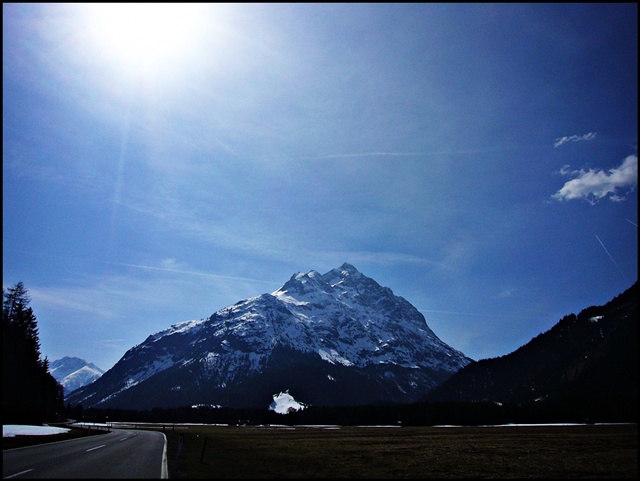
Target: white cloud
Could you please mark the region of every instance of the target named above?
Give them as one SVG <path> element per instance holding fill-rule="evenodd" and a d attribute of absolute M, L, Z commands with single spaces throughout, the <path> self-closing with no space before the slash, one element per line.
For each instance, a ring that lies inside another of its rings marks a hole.
<path fill-rule="evenodd" d="M 566 183 L 559 191 L 552 195 L 552 199 L 559 201 L 577 199 L 583 199 L 593 204 L 606 197 L 615 202 L 624 201 L 626 193 L 618 193 L 619 189 L 628 189 L 627 192 L 633 191 L 638 182 L 637 161 L 637 155 L 628 155 L 619 167 L 611 169 L 607 172 L 593 169 L 576 171 L 570 171 L 566 165 L 559 172 L 564 175 L 572 175 L 576 177 Z"/>
<path fill-rule="evenodd" d="M 586 141 L 593 140 L 596 136 L 596 132 L 591 132 L 580 136 L 576 135 L 566 136 L 556 139 L 554 143 L 554 147 L 556 148 L 568 142 L 573 142 Z"/>

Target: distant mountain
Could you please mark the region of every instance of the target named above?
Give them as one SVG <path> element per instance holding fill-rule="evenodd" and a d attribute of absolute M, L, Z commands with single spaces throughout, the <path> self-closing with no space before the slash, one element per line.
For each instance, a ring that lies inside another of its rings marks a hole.
<path fill-rule="evenodd" d="M 81 404 L 85 407 L 136 409 L 198 405 L 267 409 L 282 392 L 300 405 L 346 405 L 413 402 L 471 362 L 470 358 L 441 341 L 428 326 L 423 315 L 406 300 L 361 273 L 352 265 L 346 263 L 322 275 L 315 271 L 294 274 L 279 290 L 247 299 L 222 309 L 205 319 L 181 322 L 150 336 L 141 344 L 130 349 L 117 364 L 92 384 L 73 392 L 67 401 L 73 405 Z"/>
<path fill-rule="evenodd" d="M 607 403 L 617 409 L 634 405 L 637 413 L 638 387 L 638 288 L 637 283 L 603 306 L 593 306 L 585 309 L 578 314 L 567 315 L 548 331 L 539 335 L 512 353 L 501 357 L 481 360 L 466 366 L 430 392 L 422 399 L 427 402 L 448 401 L 490 401 L 498 403 L 559 402 L 570 400 L 575 405 L 587 403 Z"/>
<path fill-rule="evenodd" d="M 100 377 L 104 374 L 103 370 L 91 363 L 89 363 L 83 359 L 75 357 L 64 357 L 49 364 L 49 372 L 64 388 L 65 396 L 75 390 L 91 383 Z"/>

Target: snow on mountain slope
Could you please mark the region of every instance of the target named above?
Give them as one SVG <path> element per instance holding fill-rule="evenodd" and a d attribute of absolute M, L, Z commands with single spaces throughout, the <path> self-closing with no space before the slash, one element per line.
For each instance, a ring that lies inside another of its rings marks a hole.
<path fill-rule="evenodd" d="M 89 364 L 77 370 L 64 378 L 61 382 L 67 393 L 91 383 L 103 375 L 103 371 L 93 368 Z"/>
<path fill-rule="evenodd" d="M 362 403 L 367 401 L 408 402 L 414 400 L 472 361 L 463 354 L 441 341 L 428 326 L 423 315 L 406 300 L 362 274 L 353 265 L 345 264 L 322 275 L 315 271 L 294 274 L 279 290 L 244 300 L 220 310 L 207 319 L 181 322 L 150 336 L 141 344 L 129 350 L 119 362 L 92 386 L 74 393 L 69 401 L 86 405 L 142 408 L 169 405 L 211 404 L 233 406 L 241 405 L 267 407 L 276 393 L 289 392 L 306 404 Z"/>
<path fill-rule="evenodd" d="M 79 388 L 89 384 L 101 377 L 104 371 L 95 365 L 77 357 L 65 357 L 50 363 L 49 370 L 51 374 L 63 387 L 66 394 Z"/>

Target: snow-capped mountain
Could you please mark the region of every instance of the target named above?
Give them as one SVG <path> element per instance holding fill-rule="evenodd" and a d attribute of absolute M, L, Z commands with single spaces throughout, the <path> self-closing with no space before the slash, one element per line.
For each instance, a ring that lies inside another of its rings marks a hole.
<path fill-rule="evenodd" d="M 470 358 L 441 341 L 428 326 L 423 315 L 407 301 L 346 263 L 322 275 L 315 271 L 294 274 L 279 290 L 244 300 L 220 310 L 208 318 L 181 322 L 150 336 L 141 344 L 130 349 L 117 364 L 94 383 L 72 393 L 68 401 L 86 407 L 112 407 L 130 409 L 146 409 L 200 404 L 221 406 L 267 408 L 278 393 L 288 393 L 303 405 L 349 405 L 385 402 L 413 402 L 471 362 Z"/>
<path fill-rule="evenodd" d="M 92 363 L 89 363 L 83 359 L 75 357 L 64 357 L 60 359 L 52 362 L 49 364 L 49 373 L 63 386 L 64 390 L 65 396 L 72 391 L 89 384 L 101 377 L 104 371 Z"/>

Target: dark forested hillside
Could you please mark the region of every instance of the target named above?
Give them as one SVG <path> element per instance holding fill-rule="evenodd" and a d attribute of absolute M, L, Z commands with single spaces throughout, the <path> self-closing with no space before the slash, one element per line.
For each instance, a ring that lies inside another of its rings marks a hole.
<path fill-rule="evenodd" d="M 3 424 L 40 424 L 46 421 L 53 421 L 63 409 L 63 394 L 62 387 L 49 372 L 48 359 L 41 360 L 39 336 L 36 318 L 29 304 L 30 300 L 24 285 L 21 282 L 3 292 L 3 404 Z"/>
<path fill-rule="evenodd" d="M 619 410 L 632 409 L 637 414 L 638 382 L 638 301 L 637 281 L 633 286 L 603 306 L 593 306 L 585 309 L 578 314 L 567 315 L 548 331 L 539 335 L 513 353 L 501 357 L 482 360 L 471 364 L 460 370 L 444 383 L 428 393 L 424 400 L 430 402 L 438 401 L 519 403 L 532 402 L 556 403 L 561 401 L 578 405 L 596 405 Z"/>

